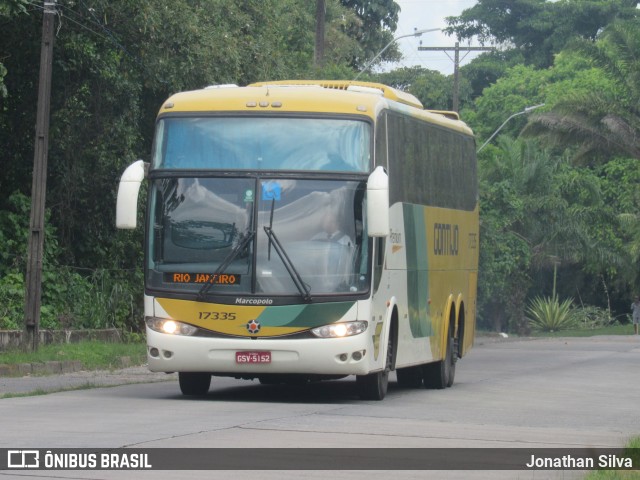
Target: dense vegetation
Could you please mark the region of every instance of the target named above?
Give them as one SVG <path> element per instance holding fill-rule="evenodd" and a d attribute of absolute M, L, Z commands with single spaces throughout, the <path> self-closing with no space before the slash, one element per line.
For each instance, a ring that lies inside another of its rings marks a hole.
<path fill-rule="evenodd" d="M 479 290 L 480 323 L 483 327 L 526 332 L 533 298 L 570 299 L 603 323 L 627 312 L 631 297 L 640 287 L 637 264 L 640 256 L 640 58 L 640 21 L 635 0 L 479 0 L 476 6 L 449 20 L 451 32 L 463 40 L 473 35 L 501 45 L 499 50 L 483 55 L 462 68 L 461 114 L 477 133 L 480 146 L 511 114 L 544 102 L 545 107 L 513 119 L 480 154 L 482 238 Z M 161 102 L 172 92 L 219 83 L 246 84 L 256 80 L 311 77 L 350 78 L 393 37 L 399 7 L 391 0 L 325 0 L 325 45 L 322 66 L 314 65 L 315 2 L 304 0 L 109 0 L 59 0 L 57 10 L 51 113 L 42 317 L 42 328 L 117 326 L 137 330 L 141 321 L 142 231 L 120 232 L 113 227 L 116 186 L 125 165 L 150 152 L 153 119 Z M 0 299 L 0 328 L 22 328 L 24 289 L 42 17 L 42 4 L 28 0 L 0 0 Z M 429 109 L 451 109 L 453 78 L 422 68 L 404 68 L 361 77 L 394 85 L 415 93 Z M 381 60 L 397 59 L 398 52 L 391 47 Z"/>

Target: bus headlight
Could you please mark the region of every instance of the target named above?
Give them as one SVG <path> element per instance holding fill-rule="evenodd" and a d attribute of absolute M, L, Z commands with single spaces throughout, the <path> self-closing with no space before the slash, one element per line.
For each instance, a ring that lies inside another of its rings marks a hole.
<path fill-rule="evenodd" d="M 338 338 L 356 335 L 360 334 L 366 331 L 368 325 L 366 321 L 353 321 L 351 322 L 344 322 L 327 325 L 315 328 L 311 330 L 314 335 L 321 338 Z"/>
<path fill-rule="evenodd" d="M 167 334 L 189 336 L 193 335 L 198 331 L 197 327 L 175 320 L 152 317 L 145 317 L 146 323 L 149 328 L 157 332 Z"/>

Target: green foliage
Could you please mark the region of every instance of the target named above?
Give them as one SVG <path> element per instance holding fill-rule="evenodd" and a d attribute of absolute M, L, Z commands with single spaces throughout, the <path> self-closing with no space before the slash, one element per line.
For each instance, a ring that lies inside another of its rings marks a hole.
<path fill-rule="evenodd" d="M 591 274 L 582 276 L 572 275 L 558 283 L 557 289 L 567 293 L 589 289 L 594 275 L 603 273 L 614 277 L 628 262 L 611 220 L 614 216 L 602 193 L 603 179 L 587 168 L 571 165 L 565 157 L 558 156 L 530 141 L 514 140 L 502 135 L 497 142 L 497 146 L 486 149 L 481 154 L 479 166 L 480 179 L 481 233 L 479 288 L 479 309 L 481 313 L 481 325 L 499 330 L 526 331 L 527 323 L 524 319 L 525 298 L 529 294 L 555 294 L 557 274 L 575 268 Z"/>
<path fill-rule="evenodd" d="M 532 253 L 529 243 L 517 230 L 517 225 L 526 215 L 525 205 L 507 179 L 495 181 L 488 174 L 487 160 L 481 160 L 479 168 L 481 174 L 480 187 L 481 221 L 480 232 L 481 246 L 478 288 L 479 320 L 480 325 L 496 331 L 510 331 L 510 323 L 519 323 L 524 308 L 522 296 L 528 291 L 531 281 L 529 273 Z M 518 330 L 521 325 L 512 325 L 513 330 Z"/>
<path fill-rule="evenodd" d="M 0 17 L 10 17 L 20 13 L 25 13 L 27 6 L 30 3 L 26 0 L 0 0 Z"/>
<path fill-rule="evenodd" d="M 615 234 L 615 238 L 629 255 L 629 260 L 618 271 L 618 288 L 625 296 L 625 301 L 633 297 L 639 289 L 640 281 L 640 273 L 636 267 L 640 257 L 640 205 L 640 191 L 637 187 L 640 183 L 640 163 L 636 159 L 622 158 L 615 158 L 597 169 L 602 179 L 603 191 L 606 200 L 616 214 L 611 220 L 619 222 Z"/>
<path fill-rule="evenodd" d="M 590 472 L 585 476 L 585 480 L 637 480 L 640 476 L 637 470 L 637 467 L 640 463 L 640 437 L 634 437 L 627 442 L 621 456 L 625 458 L 631 458 L 634 466 L 636 469 L 632 470 L 597 470 Z"/>
<path fill-rule="evenodd" d="M 594 40 L 601 29 L 616 19 L 637 18 L 636 2 L 631 0 L 561 0 L 554 2 L 542 0 L 479 0 L 474 6 L 463 11 L 460 16 L 447 18 L 450 31 L 456 33 L 460 39 L 469 39 L 476 36 L 483 42 L 494 41 L 501 44 L 506 44 L 522 52 L 526 63 L 542 68 L 550 66 L 553 61 L 553 55 L 559 52 L 575 37 Z"/>
<path fill-rule="evenodd" d="M 146 349 L 143 343 L 139 342 L 109 343 L 94 341 L 83 341 L 77 343 L 51 344 L 42 346 L 37 352 L 9 351 L 0 353 L 0 363 L 11 364 L 44 362 L 49 361 L 63 361 L 67 360 L 80 361 L 85 369 L 109 369 L 119 365 L 118 360 L 122 356 L 130 357 L 132 364 L 141 364 L 146 358 Z"/>
<path fill-rule="evenodd" d="M 481 153 L 479 163 L 481 215 L 481 239 L 479 283 L 479 324 L 497 329 L 522 330 L 523 296 L 552 296 L 556 290 L 565 297 L 579 295 L 595 308 L 627 312 L 629 299 L 638 289 L 640 278 L 636 267 L 640 252 L 640 230 L 638 192 L 637 142 L 640 65 L 637 59 L 639 23 L 636 1 L 524 1 L 482 0 L 449 23 L 465 39 L 476 33 L 483 39 L 508 43 L 501 51 L 483 55 L 466 67 L 477 97 L 473 105 L 467 104 L 461 115 L 470 124 L 482 142 L 509 118 L 500 131 L 504 138 L 495 139 Z M 533 135 L 543 130 L 549 133 L 528 146 L 508 138 L 518 136 L 525 126 L 524 134 Z M 587 326 L 606 319 L 585 310 L 582 325 Z M 526 107 L 543 103 L 547 105 L 529 114 L 510 117 Z M 510 46 L 521 45 L 522 61 Z M 491 60 L 503 56 L 505 61 L 496 65 Z M 583 159 L 572 166 L 567 159 Z M 488 78 L 483 85 L 483 68 Z"/>
<path fill-rule="evenodd" d="M 578 320 L 573 309 L 573 301 L 570 299 L 566 299 L 561 302 L 556 296 L 548 298 L 536 297 L 532 299 L 526 311 L 528 315 L 528 321 L 533 329 L 548 332 L 552 332 L 569 329 L 575 326 Z"/>
<path fill-rule="evenodd" d="M 500 78 L 504 76 L 509 68 L 515 67 L 516 65 L 523 64 L 524 60 L 522 53 L 518 50 L 496 50 L 481 54 L 470 63 L 460 67 L 461 78 L 470 85 L 472 100 L 482 96 L 484 89 L 495 83 Z"/>
<path fill-rule="evenodd" d="M 368 78 L 369 80 L 385 84 L 413 94 L 421 101 L 425 108 L 437 110 L 450 110 L 452 106 L 453 79 L 435 71 L 416 66 L 414 67 L 397 69 L 390 72 L 372 75 Z M 469 91 L 468 83 L 463 81 L 461 88 L 461 102 L 469 101 L 468 91 Z"/>
<path fill-rule="evenodd" d="M 550 77 L 552 72 L 522 65 L 518 65 L 507 70 L 504 76 L 499 79 L 495 84 L 484 90 L 483 95 L 476 100 L 474 107 L 468 106 L 462 113 L 463 118 L 470 124 L 479 138 L 483 139 L 489 138 L 508 117 L 515 113 L 523 111 L 525 107 L 541 104 L 545 102 L 544 92 L 550 81 Z M 508 122 L 500 132 L 501 134 L 516 136 L 526 123 L 525 115 L 521 115 Z"/>
<path fill-rule="evenodd" d="M 616 319 L 612 317 L 610 312 L 605 309 L 590 305 L 574 308 L 574 312 L 576 319 L 576 325 L 585 330 L 592 330 L 605 328 L 618 323 Z"/>
<path fill-rule="evenodd" d="M 637 21 L 612 23 L 595 43 L 587 42 L 576 43 L 577 54 L 588 59 L 600 71 L 585 78 L 584 86 L 559 97 L 552 110 L 543 115 L 534 116 L 527 132 L 533 135 L 542 135 L 559 145 L 577 145 L 576 159 L 597 160 L 606 159 L 613 153 L 640 159 L 640 66 L 636 55 L 640 45 L 640 35 Z"/>
<path fill-rule="evenodd" d="M 11 272 L 0 277 L 0 296 L 3 300 L 0 306 L 0 329 L 4 329 L 13 330 L 22 328 L 20 320 L 24 317 L 24 312 L 25 308 L 24 303 L 25 294 L 24 275 L 17 272 Z"/>
<path fill-rule="evenodd" d="M 4 84 L 4 78 L 7 74 L 7 70 L 6 69 L 2 63 L 0 63 L 0 98 L 5 97 L 7 94 L 6 86 Z"/>
<path fill-rule="evenodd" d="M 100 328 L 115 327 L 127 329 L 138 329 L 142 308 L 130 292 L 137 291 L 142 283 L 140 270 L 100 270 L 78 269 L 58 264 L 59 248 L 57 232 L 50 220 L 51 216 L 48 209 L 45 218 L 45 235 L 42 280 L 41 314 L 40 327 L 44 329 L 73 328 Z M 24 316 L 25 279 L 30 199 L 17 191 L 8 200 L 8 208 L 0 211 L 0 296 L 3 300 L 0 310 L 0 329 L 22 329 Z"/>
<path fill-rule="evenodd" d="M 19 192 L 14 192 L 7 200 L 7 209 L 0 212 L 0 298 L 6 299 L 0 309 L 0 329 L 21 328 L 23 323 L 24 313 L 26 259 L 29 229 L 30 207 L 30 199 Z M 54 283 L 50 284 L 46 281 L 57 276 L 51 267 L 55 260 L 56 251 L 58 247 L 55 237 L 55 229 L 50 223 L 50 212 L 46 212 L 45 219 L 45 237 L 50 237 L 50 242 L 45 242 L 43 256 L 43 295 L 42 321 L 44 329 L 56 321 L 51 307 L 46 301 L 53 295 Z"/>
<path fill-rule="evenodd" d="M 387 45 L 393 38 L 393 33 L 396 29 L 400 8 L 394 0 L 339 0 L 349 11 L 355 11 L 358 21 L 346 26 L 345 30 L 348 36 L 357 40 L 361 47 L 360 52 L 352 58 L 350 63 L 353 68 L 360 70 L 364 65 Z M 397 60 L 400 56 L 396 45 L 391 45 L 387 51 L 383 54 L 379 61 Z"/>
<path fill-rule="evenodd" d="M 574 328 L 552 332 L 532 331 L 528 334 L 535 337 L 555 338 L 576 337 L 589 337 L 605 335 L 627 336 L 633 334 L 633 329 L 631 325 L 615 323 L 611 325 L 603 327 L 585 328 L 578 322 Z"/>
<path fill-rule="evenodd" d="M 0 21 L 5 22 L 9 18 L 15 15 L 26 12 L 26 7 L 28 3 L 26 0 L 0 0 Z M 0 98 L 6 97 L 8 92 L 4 83 L 4 78 L 8 71 L 0 60 Z"/>

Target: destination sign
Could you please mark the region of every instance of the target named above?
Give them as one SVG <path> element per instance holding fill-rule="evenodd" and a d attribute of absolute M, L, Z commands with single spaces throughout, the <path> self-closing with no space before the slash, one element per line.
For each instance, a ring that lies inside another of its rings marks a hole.
<path fill-rule="evenodd" d="M 190 273 L 175 272 L 171 273 L 164 273 L 164 283 L 191 284 L 206 284 L 208 283 L 216 285 L 236 285 L 240 283 L 241 279 L 241 275 L 237 274 L 218 274 L 196 273 Z"/>

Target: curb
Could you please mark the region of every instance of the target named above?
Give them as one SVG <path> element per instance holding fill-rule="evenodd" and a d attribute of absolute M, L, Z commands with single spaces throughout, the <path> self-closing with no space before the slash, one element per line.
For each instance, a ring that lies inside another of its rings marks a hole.
<path fill-rule="evenodd" d="M 87 370 L 79 360 L 66 360 L 64 361 L 52 361 L 28 363 L 10 364 L 0 364 L 0 377 L 16 377 L 34 375 L 54 375 L 77 372 Z M 125 368 L 133 366 L 130 356 L 117 357 L 110 368 Z"/>

